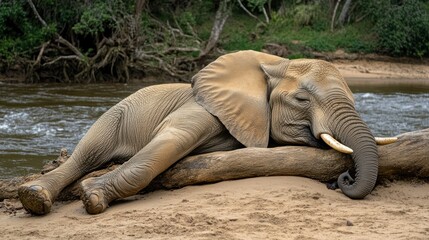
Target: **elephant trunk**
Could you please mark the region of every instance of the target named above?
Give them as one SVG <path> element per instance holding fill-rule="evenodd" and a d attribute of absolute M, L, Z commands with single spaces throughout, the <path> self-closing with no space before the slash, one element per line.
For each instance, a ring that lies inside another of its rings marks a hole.
<path fill-rule="evenodd" d="M 336 109 L 334 116 L 337 116 L 331 122 L 336 123 L 335 126 L 331 126 L 332 132 L 335 138 L 353 150 L 352 156 L 354 163 L 354 172 L 349 170 L 338 177 L 338 185 L 339 187 L 345 195 L 353 199 L 362 199 L 372 191 L 376 182 L 378 174 L 378 154 L 375 139 L 367 126 L 359 116 L 353 107 L 349 107 L 345 109 Z"/>

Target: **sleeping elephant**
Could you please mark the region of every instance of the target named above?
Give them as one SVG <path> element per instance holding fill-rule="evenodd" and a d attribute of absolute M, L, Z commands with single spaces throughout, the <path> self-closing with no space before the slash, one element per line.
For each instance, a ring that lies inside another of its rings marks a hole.
<path fill-rule="evenodd" d="M 197 73 L 192 79 L 192 84 L 165 84 L 144 88 L 126 98 L 110 109 L 97 120 L 78 144 L 68 161 L 55 170 L 44 175 L 39 179 L 22 185 L 19 189 L 19 197 L 26 210 L 39 215 L 48 213 L 54 201 L 61 190 L 84 175 L 114 160 L 121 160 L 125 163 L 115 170 L 100 177 L 86 179 L 81 184 L 81 197 L 88 213 L 95 214 L 103 212 L 113 200 L 134 195 L 144 188 L 157 176 L 186 155 L 229 150 L 245 147 L 257 147 L 266 148 L 271 142 L 280 145 L 296 144 L 318 147 L 331 146 L 339 151 L 351 154 L 355 164 L 354 169 L 339 176 L 338 185 L 346 196 L 355 199 L 361 199 L 370 193 L 375 186 L 378 170 L 378 157 L 375 139 L 354 108 L 353 95 L 337 69 L 330 63 L 319 60 L 290 60 L 267 54 L 253 51 L 242 51 L 222 56 Z"/>

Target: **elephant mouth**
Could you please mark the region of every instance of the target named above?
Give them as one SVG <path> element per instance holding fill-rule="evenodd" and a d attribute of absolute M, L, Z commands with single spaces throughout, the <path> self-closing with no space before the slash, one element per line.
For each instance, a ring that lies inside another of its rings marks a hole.
<path fill-rule="evenodd" d="M 306 144 L 307 145 L 311 147 L 314 147 L 324 149 L 330 149 L 330 147 L 321 139 L 317 139 L 312 133 L 310 129 L 309 132 L 307 139 L 309 139 L 308 140 Z"/>
<path fill-rule="evenodd" d="M 288 145 L 298 145 L 314 147 L 324 149 L 330 149 L 330 148 L 321 138 L 317 139 L 313 134 L 310 128 L 310 127 L 302 125 L 296 125 L 292 126 L 288 125 L 285 129 L 289 129 L 287 130 L 289 131 L 281 133 L 284 137 L 283 141 L 277 141 L 278 143 Z M 293 132 L 289 130 L 294 129 Z"/>
<path fill-rule="evenodd" d="M 305 145 L 307 146 L 319 148 L 324 149 L 330 149 L 330 148 L 320 137 L 318 138 L 315 137 L 310 127 L 308 126 L 302 126 L 302 128 L 300 131 L 302 132 L 302 136 L 299 136 L 298 139 L 301 139 L 301 145 Z"/>

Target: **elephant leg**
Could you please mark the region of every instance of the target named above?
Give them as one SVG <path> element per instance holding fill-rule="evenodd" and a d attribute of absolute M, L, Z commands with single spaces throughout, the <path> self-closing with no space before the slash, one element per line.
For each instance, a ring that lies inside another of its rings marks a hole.
<path fill-rule="evenodd" d="M 77 180 L 87 173 L 101 166 L 110 161 L 115 151 L 116 139 L 114 135 L 110 134 L 109 128 L 114 128 L 111 117 L 103 116 L 93 125 L 79 143 L 71 156 L 66 162 L 56 169 L 43 175 L 39 179 L 24 184 L 19 187 L 18 192 L 19 198 L 26 210 L 33 214 L 40 215 L 49 213 L 52 205 L 59 193 L 68 185 Z M 113 146 L 109 148 L 105 146 Z"/>
<path fill-rule="evenodd" d="M 134 195 L 144 188 L 158 175 L 164 171 L 178 160 L 185 156 L 198 146 L 203 140 L 202 136 L 197 137 L 191 141 L 179 144 L 181 140 L 190 138 L 188 133 L 174 129 L 158 136 L 154 139 L 145 147 L 121 166 L 113 171 L 105 175 L 84 180 L 81 184 L 81 196 L 87 212 L 91 214 L 97 214 L 102 212 L 107 208 L 109 203 L 114 200 L 119 198 L 123 198 Z"/>
<path fill-rule="evenodd" d="M 162 128 L 150 142 L 134 156 L 118 168 L 111 172 L 99 177 L 90 178 L 81 182 L 81 197 L 87 212 L 91 214 L 97 214 L 103 212 L 111 201 L 119 198 L 123 198 L 134 195 L 144 188 L 158 175 L 164 171 L 178 160 L 185 156 L 201 145 L 202 146 L 224 131 L 223 126 L 211 115 L 204 110 L 203 114 L 197 114 L 192 117 L 192 112 L 188 109 L 190 116 L 182 115 L 178 118 L 167 119 L 165 122 L 168 126 Z M 175 120 L 182 119 L 178 122 Z"/>

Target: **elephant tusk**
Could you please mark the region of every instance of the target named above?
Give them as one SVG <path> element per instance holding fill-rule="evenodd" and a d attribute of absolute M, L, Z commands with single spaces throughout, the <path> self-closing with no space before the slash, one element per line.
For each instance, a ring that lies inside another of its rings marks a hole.
<path fill-rule="evenodd" d="M 384 145 L 396 142 L 399 139 L 396 137 L 375 137 L 375 140 L 378 145 Z"/>
<path fill-rule="evenodd" d="M 349 154 L 353 153 L 353 150 L 350 148 L 342 144 L 334 138 L 329 134 L 325 133 L 322 133 L 320 136 L 327 145 L 340 152 L 344 153 Z"/>

